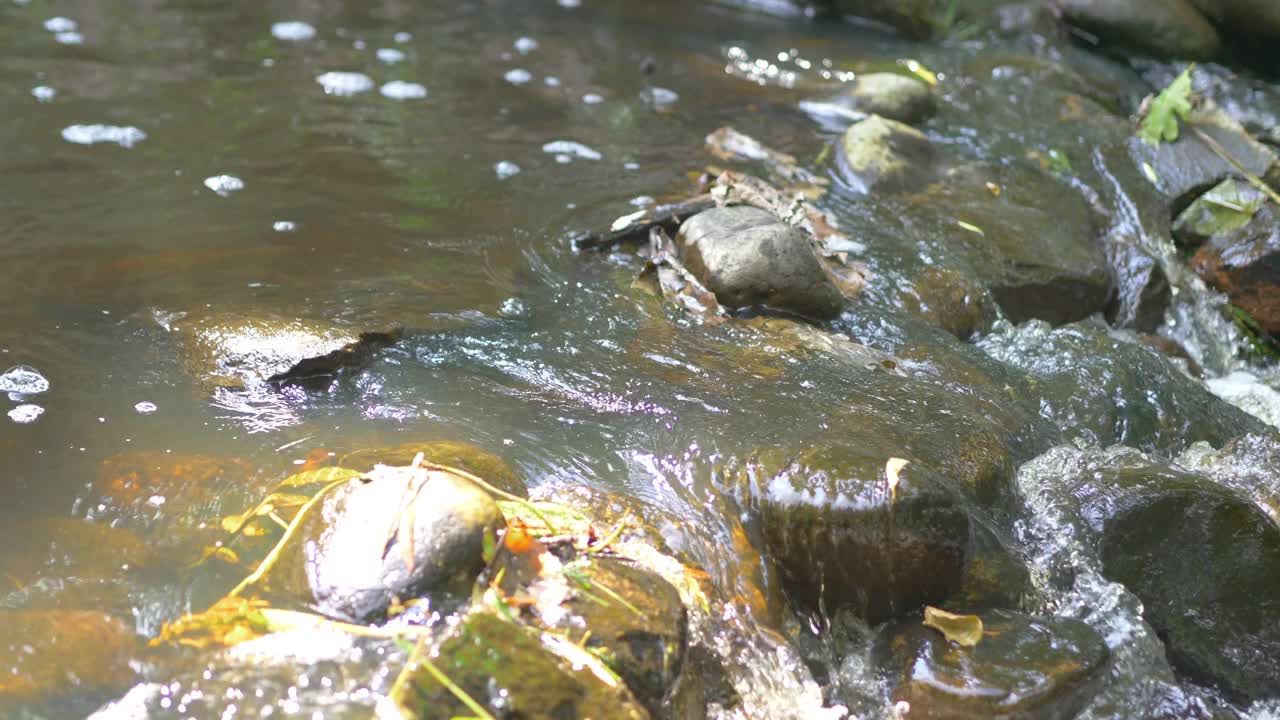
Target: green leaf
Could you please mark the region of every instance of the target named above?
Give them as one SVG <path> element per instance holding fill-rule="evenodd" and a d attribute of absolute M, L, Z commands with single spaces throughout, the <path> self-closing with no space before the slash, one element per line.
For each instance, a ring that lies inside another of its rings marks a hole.
<path fill-rule="evenodd" d="M 1140 123 L 1138 135 L 1146 144 L 1153 145 L 1175 141 L 1179 134 L 1178 119 L 1186 120 L 1191 110 L 1190 96 L 1192 91 L 1191 74 L 1195 64 L 1191 64 L 1172 82 L 1152 100 L 1145 116 Z"/>

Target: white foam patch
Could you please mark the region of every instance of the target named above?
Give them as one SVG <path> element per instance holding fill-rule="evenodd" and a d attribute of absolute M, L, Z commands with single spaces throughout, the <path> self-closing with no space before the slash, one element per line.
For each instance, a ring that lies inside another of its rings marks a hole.
<path fill-rule="evenodd" d="M 426 87 L 421 84 L 401 81 L 396 80 L 386 83 L 381 87 L 380 92 L 383 96 L 397 100 L 401 100 L 422 99 L 428 97 L 428 91 Z"/>
<path fill-rule="evenodd" d="M 64 140 L 77 144 L 90 145 L 100 143 L 112 143 L 128 148 L 146 139 L 147 135 L 141 129 L 131 126 L 119 126 L 95 124 L 93 125 L 73 125 L 63 129 L 61 135 Z"/>
<path fill-rule="evenodd" d="M 271 35 L 280 40 L 294 42 L 306 41 L 314 38 L 316 34 L 316 29 L 308 23 L 301 21 L 285 21 L 274 23 L 271 27 Z"/>
<path fill-rule="evenodd" d="M 332 71 L 316 77 L 316 81 L 323 87 L 326 94 L 345 97 L 370 91 L 374 86 L 373 80 L 368 76 L 361 73 Z"/>
<path fill-rule="evenodd" d="M 576 158 L 598 161 L 604 157 L 601 153 L 585 145 L 574 141 L 556 140 L 543 145 L 542 150 L 546 153 L 569 158 L 578 157 Z"/>

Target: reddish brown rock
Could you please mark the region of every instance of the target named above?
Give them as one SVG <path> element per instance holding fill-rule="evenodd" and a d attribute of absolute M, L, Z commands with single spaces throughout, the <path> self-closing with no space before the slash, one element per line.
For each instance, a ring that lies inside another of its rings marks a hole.
<path fill-rule="evenodd" d="M 68 691 L 109 692 L 122 690 L 133 682 L 135 674 L 129 663 L 138 650 L 136 635 L 125 623 L 102 613 L 93 611 L 74 611 L 23 610 L 19 611 L 0 611 L 0 677 L 0 716 L 6 708 L 40 701 L 55 694 L 64 696 Z"/>
<path fill-rule="evenodd" d="M 1280 334 L 1280 221 L 1277 217 L 1274 204 L 1267 204 L 1260 208 L 1245 225 L 1214 236 L 1196 252 L 1191 261 L 1193 268 L 1211 285 L 1226 294 L 1232 303 L 1242 309 L 1255 319 L 1263 330 L 1274 335 Z"/>
<path fill-rule="evenodd" d="M 96 499 L 89 513 L 91 519 L 105 521 L 122 521 L 134 527 L 150 528 L 163 519 L 174 520 L 191 525 L 216 519 L 226 512 L 242 510 L 237 504 L 264 489 L 253 484 L 255 474 L 251 465 L 240 459 L 195 454 L 191 455 L 172 454 L 161 451 L 122 452 L 103 460 L 94 487 Z"/>

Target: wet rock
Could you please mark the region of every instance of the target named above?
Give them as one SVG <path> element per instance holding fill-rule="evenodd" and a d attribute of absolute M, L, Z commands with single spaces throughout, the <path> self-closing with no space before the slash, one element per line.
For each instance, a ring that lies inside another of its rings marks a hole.
<path fill-rule="evenodd" d="M 1149 450 L 1174 453 L 1201 439 L 1219 446 L 1249 432 L 1265 432 L 1265 425 L 1211 394 L 1202 385 L 1184 374 L 1167 358 L 1150 349 L 1111 334 L 1105 326 L 1091 322 L 1077 323 L 1052 330 L 1041 321 L 1032 321 L 1015 328 L 1006 326 L 977 343 L 995 358 L 1032 374 L 1038 381 L 1032 391 L 1038 396 L 1041 415 L 1057 425 L 1065 436 L 1103 446 L 1119 443 Z"/>
<path fill-rule="evenodd" d="M 1131 242 L 1109 242 L 1105 246 L 1116 289 L 1105 314 L 1114 327 L 1153 332 L 1163 323 L 1165 312 L 1173 298 L 1172 288 L 1167 275 L 1160 261 L 1150 252 Z"/>
<path fill-rule="evenodd" d="M 407 485 L 405 480 L 412 472 L 397 468 L 395 473 L 375 476 L 369 481 L 354 479 L 332 490 L 302 523 L 300 544 L 291 569 L 293 593 L 309 587 L 310 604 L 326 615 L 358 622 L 383 620 L 394 600 L 409 600 L 429 593 L 454 594 L 466 593 L 484 566 L 483 550 L 484 536 L 502 526 L 502 515 L 490 495 L 471 483 L 449 473 L 431 470 L 424 485 Z"/>
<path fill-rule="evenodd" d="M 460 689 L 491 712 L 502 717 L 517 717 L 529 720 L 555 720 L 591 717 L 640 720 L 649 716 L 627 689 L 593 673 L 591 669 L 554 654 L 534 635 L 517 623 L 488 612 L 473 612 L 454 628 L 431 658 L 431 662 Z M 453 717 L 471 714 L 470 710 L 429 672 L 420 668 L 408 682 L 393 691 L 388 700 L 406 717 Z"/>
<path fill-rule="evenodd" d="M 0 664 L 0 711 L 70 693 L 96 695 L 121 690 L 133 682 L 135 672 L 129 664 L 139 650 L 133 628 L 116 619 L 96 611 L 46 610 L 0 610 L 0 655 L 5 658 Z"/>
<path fill-rule="evenodd" d="M 1277 169 L 1277 155 L 1271 148 L 1253 139 L 1236 120 L 1210 100 L 1202 100 L 1191 112 L 1176 141 L 1152 146 L 1135 137 L 1128 140 L 1128 148 L 1137 168 L 1149 167 L 1148 179 L 1169 201 L 1173 209 L 1179 209 L 1190 201 L 1193 195 L 1207 190 L 1226 178 L 1238 175 L 1239 171 L 1228 161 L 1219 156 L 1192 128 L 1197 129 L 1210 137 L 1250 172 L 1266 180 Z"/>
<path fill-rule="evenodd" d="M 921 39 L 929 37 L 938 25 L 934 16 L 935 9 L 929 0 L 832 0 L 831 4 L 838 13 L 876 21 L 892 28 L 907 37 Z"/>
<path fill-rule="evenodd" d="M 1172 229 L 1175 238 L 1183 247 L 1197 248 L 1212 237 L 1224 235 L 1246 226 L 1266 201 L 1266 194 L 1245 181 L 1229 177 L 1196 199 L 1177 217 Z"/>
<path fill-rule="evenodd" d="M 1150 2 L 1146 0 L 1057 0 L 1056 4 L 1065 20 L 1100 38 L 1106 43 L 1143 51 L 1157 56 L 1190 59 L 1211 58 L 1221 50 L 1221 41 L 1215 29 L 1190 0 L 1166 0 L 1162 2 Z"/>
<path fill-rule="evenodd" d="M 876 115 L 871 116 L 849 127 L 840 140 L 838 160 L 842 170 L 856 189 L 862 192 L 909 190 L 923 185 L 931 171 L 935 152 L 927 136 L 908 125 Z"/>
<path fill-rule="evenodd" d="M 261 381 L 288 370 L 302 360 L 323 356 L 358 341 L 358 333 L 352 330 L 289 318 L 251 317 L 236 313 L 201 315 L 180 313 L 166 319 L 165 326 L 177 336 L 182 363 L 201 384 L 241 385 L 247 382 Z"/>
<path fill-rule="evenodd" d="M 684 222 L 677 237 L 682 262 L 725 306 L 740 307 L 763 305 L 813 318 L 824 319 L 838 315 L 843 304 L 843 298 L 822 266 L 806 234 L 784 223 L 768 211 L 746 206 L 732 206 L 704 211 Z"/>
<path fill-rule="evenodd" d="M 953 269 L 933 266 L 927 268 L 898 292 L 899 302 L 907 311 L 931 325 L 939 327 L 959 339 L 967 341 L 976 334 L 988 331 L 999 315 L 999 307 L 991 292 L 971 275 Z"/>
<path fill-rule="evenodd" d="M 982 530 L 972 519 L 958 483 L 915 461 L 896 470 L 896 485 L 891 492 L 887 462 L 905 451 L 890 434 L 871 431 L 856 445 L 829 446 L 802 451 L 792 459 L 780 451 L 761 453 L 749 470 L 747 483 L 755 506 L 759 510 L 765 547 L 778 565 L 790 594 L 800 605 L 813 608 L 824 606 L 828 612 L 847 607 L 872 625 L 932 603 L 940 603 L 961 590 L 967 562 Z"/>
<path fill-rule="evenodd" d="M 1055 324 L 1081 319 L 1104 309 L 1112 295 L 1112 277 L 1091 209 L 1078 194 L 1042 172 L 1024 168 L 991 169 L 966 167 L 950 171 L 945 179 L 908 198 L 917 222 L 927 222 L 938 231 L 941 249 L 965 263 L 989 289 L 1011 322 L 1038 317 Z"/>
<path fill-rule="evenodd" d="M 621 677 L 638 702 L 658 718 L 682 672 L 687 640 L 687 614 L 678 592 L 660 576 L 626 561 L 599 557 L 586 563 L 572 564 L 571 585 L 576 589 L 563 606 L 568 612 L 557 626 L 569 633 L 570 639 L 596 654 Z"/>
<path fill-rule="evenodd" d="M 1191 259 L 1192 268 L 1209 284 L 1224 293 L 1232 303 L 1249 314 L 1265 332 L 1275 335 L 1280 334 L 1280 218 L 1275 204 L 1268 202 L 1259 206 L 1242 226 L 1239 216 L 1224 224 L 1219 224 L 1219 228 Z"/>
<path fill-rule="evenodd" d="M 1190 0 L 1194 5 L 1208 18 L 1226 32 L 1256 42 L 1280 38 L 1280 6 L 1270 0 Z"/>
<path fill-rule="evenodd" d="M 828 109 L 826 113 L 842 115 L 850 120 L 861 120 L 866 114 L 872 114 L 911 125 L 919 124 L 933 116 L 936 111 L 936 99 L 930 87 L 921 80 L 894 73 L 869 73 L 858 75 L 853 83 L 834 96 L 816 103 Z"/>
<path fill-rule="evenodd" d="M 1280 693 L 1280 527 L 1252 502 L 1204 477 L 1152 462 L 1136 452 L 1085 456 L 1075 472 L 1060 478 L 1078 504 L 1078 513 L 1092 534 L 1106 577 L 1122 583 L 1143 601 L 1145 617 L 1165 642 L 1173 666 L 1200 682 L 1217 686 L 1237 700 L 1254 700 Z"/>
<path fill-rule="evenodd" d="M 528 497 L 527 488 L 517 472 L 502 458 L 473 444 L 459 441 L 438 440 L 406 443 L 392 447 L 360 450 L 342 456 L 339 462 L 340 466 L 363 472 L 371 471 L 376 464 L 395 466 L 408 466 L 418 453 L 422 452 L 426 461 L 454 467 L 470 472 L 498 489 L 523 497 Z"/>
<path fill-rule="evenodd" d="M 973 648 L 965 648 L 947 639 L 938 631 L 915 622 L 888 626 L 877 644 L 877 652 L 889 669 L 893 700 L 910 703 L 910 717 L 984 720 L 988 718 L 1068 720 L 1079 712 L 1106 678 L 1110 653 L 1101 636 L 1082 621 L 1068 618 L 1028 616 L 1008 611 L 990 611 L 979 614 L 984 628 L 981 640 Z"/>

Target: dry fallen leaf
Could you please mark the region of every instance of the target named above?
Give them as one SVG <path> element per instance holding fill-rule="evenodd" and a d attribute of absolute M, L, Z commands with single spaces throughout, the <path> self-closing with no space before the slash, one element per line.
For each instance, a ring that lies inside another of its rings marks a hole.
<path fill-rule="evenodd" d="M 954 614 L 941 609 L 926 605 L 923 625 L 938 630 L 949 640 L 965 647 L 974 647 L 981 640 L 983 633 L 983 624 L 979 616 Z"/>
<path fill-rule="evenodd" d="M 894 457 L 888 460 L 885 467 L 885 471 L 891 498 L 891 502 L 896 499 L 896 489 L 900 481 L 900 472 L 905 466 L 909 464 L 908 460 Z"/>

